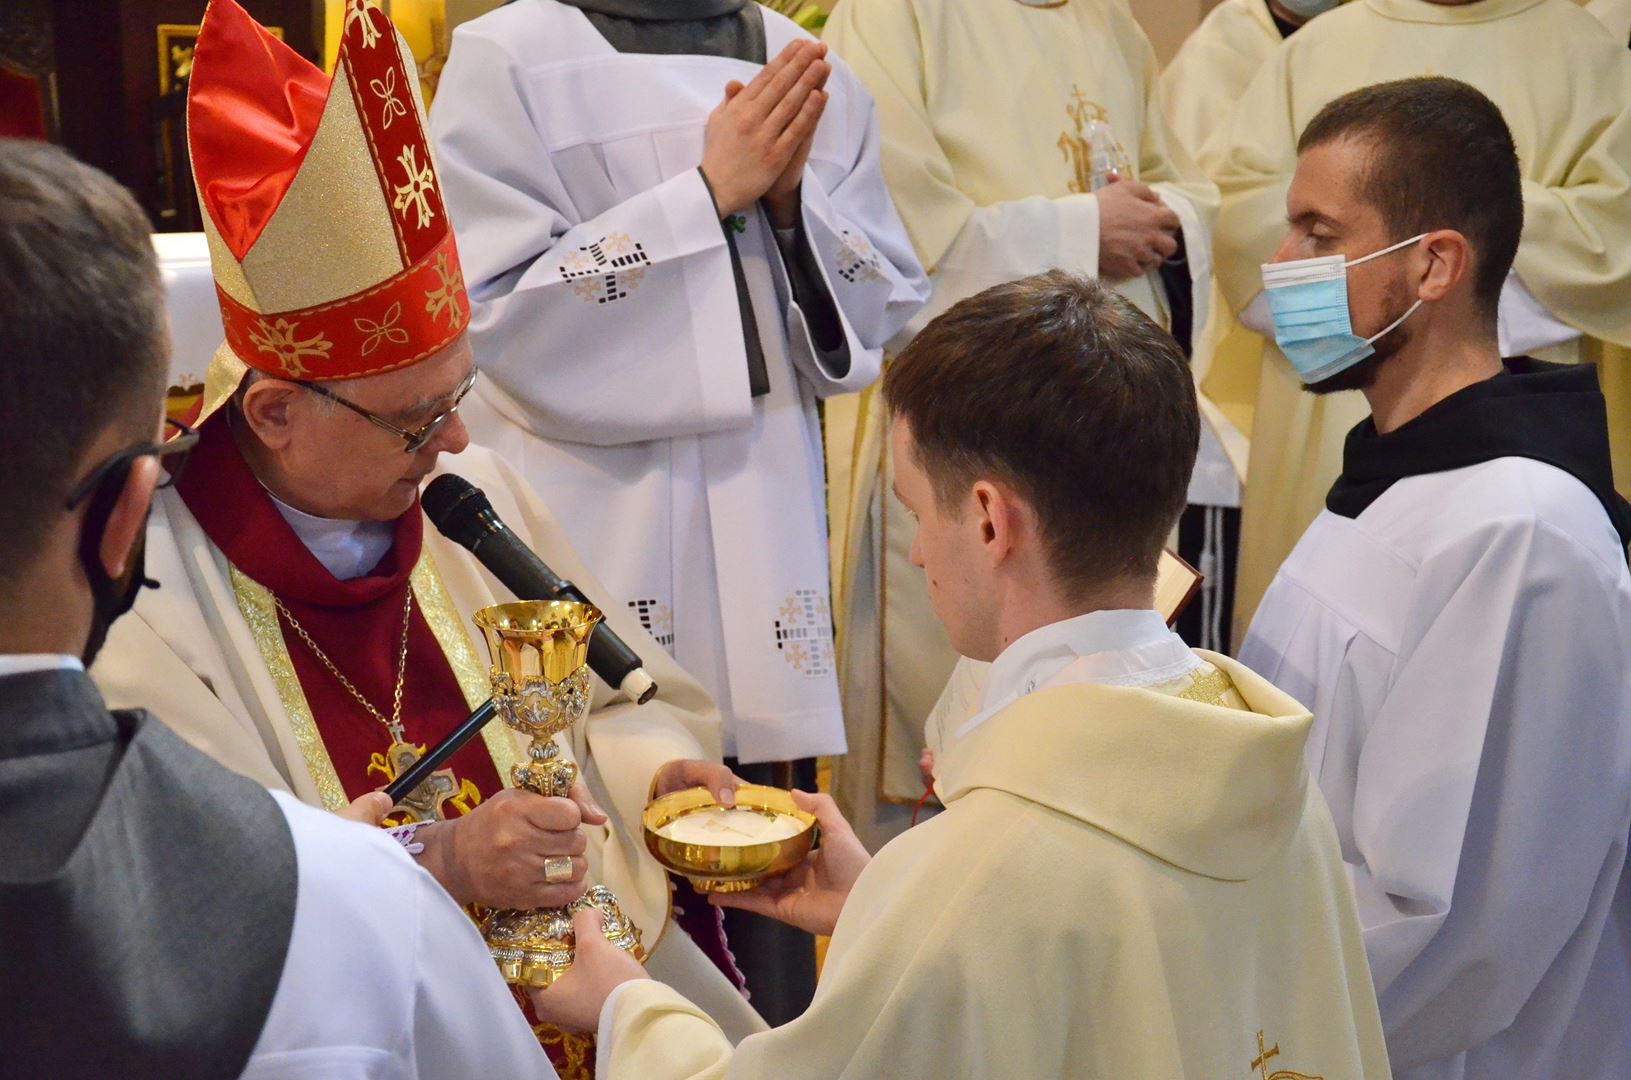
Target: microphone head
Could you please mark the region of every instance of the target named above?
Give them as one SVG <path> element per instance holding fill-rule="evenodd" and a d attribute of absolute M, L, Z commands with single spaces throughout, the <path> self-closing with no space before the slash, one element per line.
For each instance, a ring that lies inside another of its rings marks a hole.
<path fill-rule="evenodd" d="M 421 493 L 421 505 L 428 518 L 444 536 L 470 550 L 492 530 L 485 518 L 496 519 L 489 500 L 481 490 L 462 477 L 449 473 L 436 478 Z"/>

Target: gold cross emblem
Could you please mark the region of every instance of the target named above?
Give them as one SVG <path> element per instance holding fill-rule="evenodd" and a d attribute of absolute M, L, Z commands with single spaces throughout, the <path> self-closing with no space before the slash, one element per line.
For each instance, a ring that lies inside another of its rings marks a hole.
<path fill-rule="evenodd" d="M 1258 1073 L 1261 1080 L 1322 1080 L 1322 1077 L 1314 1076 L 1290 1070 L 1278 1070 L 1271 1073 L 1268 1064 L 1271 1059 L 1280 1055 L 1281 1051 L 1277 1042 L 1272 1046 L 1266 1046 L 1265 1033 L 1260 1029 L 1257 1034 L 1258 1057 L 1250 1063 L 1250 1068 Z"/>

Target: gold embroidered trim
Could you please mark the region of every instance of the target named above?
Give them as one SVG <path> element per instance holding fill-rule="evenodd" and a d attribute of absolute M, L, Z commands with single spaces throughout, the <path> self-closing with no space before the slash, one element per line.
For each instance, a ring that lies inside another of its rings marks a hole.
<path fill-rule="evenodd" d="M 1174 695 L 1180 699 L 1216 706 L 1226 705 L 1225 697 L 1236 689 L 1230 677 L 1224 672 L 1216 668 L 1197 669 L 1190 686 Z"/>
<path fill-rule="evenodd" d="M 438 573 L 429 549 L 425 547 L 411 575 L 410 580 L 422 614 L 446 657 L 469 707 L 473 709 L 491 696 L 492 688 L 488 665 L 476 652 L 467 630 Z M 500 723 L 491 723 L 483 730 L 482 736 L 504 787 L 512 786 L 511 768 L 520 763 L 520 757 L 507 727 Z"/>
<path fill-rule="evenodd" d="M 293 666 L 269 590 L 232 566 L 230 576 L 238 606 L 246 621 L 287 716 L 309 773 L 317 789 L 325 809 L 332 811 L 345 807 L 349 801 L 321 737 Z"/>

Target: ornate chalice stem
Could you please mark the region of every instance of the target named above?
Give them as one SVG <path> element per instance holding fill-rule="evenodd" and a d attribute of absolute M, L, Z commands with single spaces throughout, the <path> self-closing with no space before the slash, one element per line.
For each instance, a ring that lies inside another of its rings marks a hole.
<path fill-rule="evenodd" d="M 562 759 L 553 735 L 569 729 L 590 707 L 590 673 L 586 663 L 589 637 L 602 616 L 592 605 L 567 601 L 535 601 L 493 606 L 477 612 L 474 621 L 484 633 L 492 660 L 493 700 L 507 726 L 531 736 L 526 762 L 514 766 L 511 777 L 516 786 L 548 796 L 567 797 L 577 777 L 577 765 Z M 481 912 L 478 921 L 490 950 L 508 983 L 545 988 L 570 967 L 575 949 L 572 915 L 586 906 L 601 911 L 607 940 L 644 960 L 639 930 L 623 913 L 610 889 L 596 884 L 570 906 L 529 911 L 493 910 Z"/>

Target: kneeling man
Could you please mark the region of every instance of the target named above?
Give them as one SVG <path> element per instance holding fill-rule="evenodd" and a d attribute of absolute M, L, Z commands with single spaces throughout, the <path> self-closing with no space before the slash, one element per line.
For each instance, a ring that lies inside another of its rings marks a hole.
<path fill-rule="evenodd" d="M 825 796 L 802 797 L 822 822 L 823 842 L 802 867 L 756 891 L 718 898 L 833 937 L 813 1006 L 794 1022 L 732 1045 L 702 1011 L 598 941 L 592 918 L 580 920 L 578 963 L 535 1004 L 561 1025 L 598 1029 L 599 1077 L 1247 1076 L 1258 1071 L 1329 1077 L 1386 1077 L 1388 1066 L 1358 924 L 1330 815 L 1300 761 L 1311 722 L 1308 711 L 1238 663 L 1187 648 L 1151 607 L 1161 544 L 1182 510 L 1200 433 L 1195 389 L 1179 346 L 1127 301 L 1093 281 L 1056 271 L 998 286 L 957 304 L 917 336 L 885 378 L 898 497 L 919 522 L 911 558 L 924 570 L 935 612 L 961 654 L 993 662 L 978 710 L 942 751 L 936 788 L 947 810 L 868 856 Z"/>

